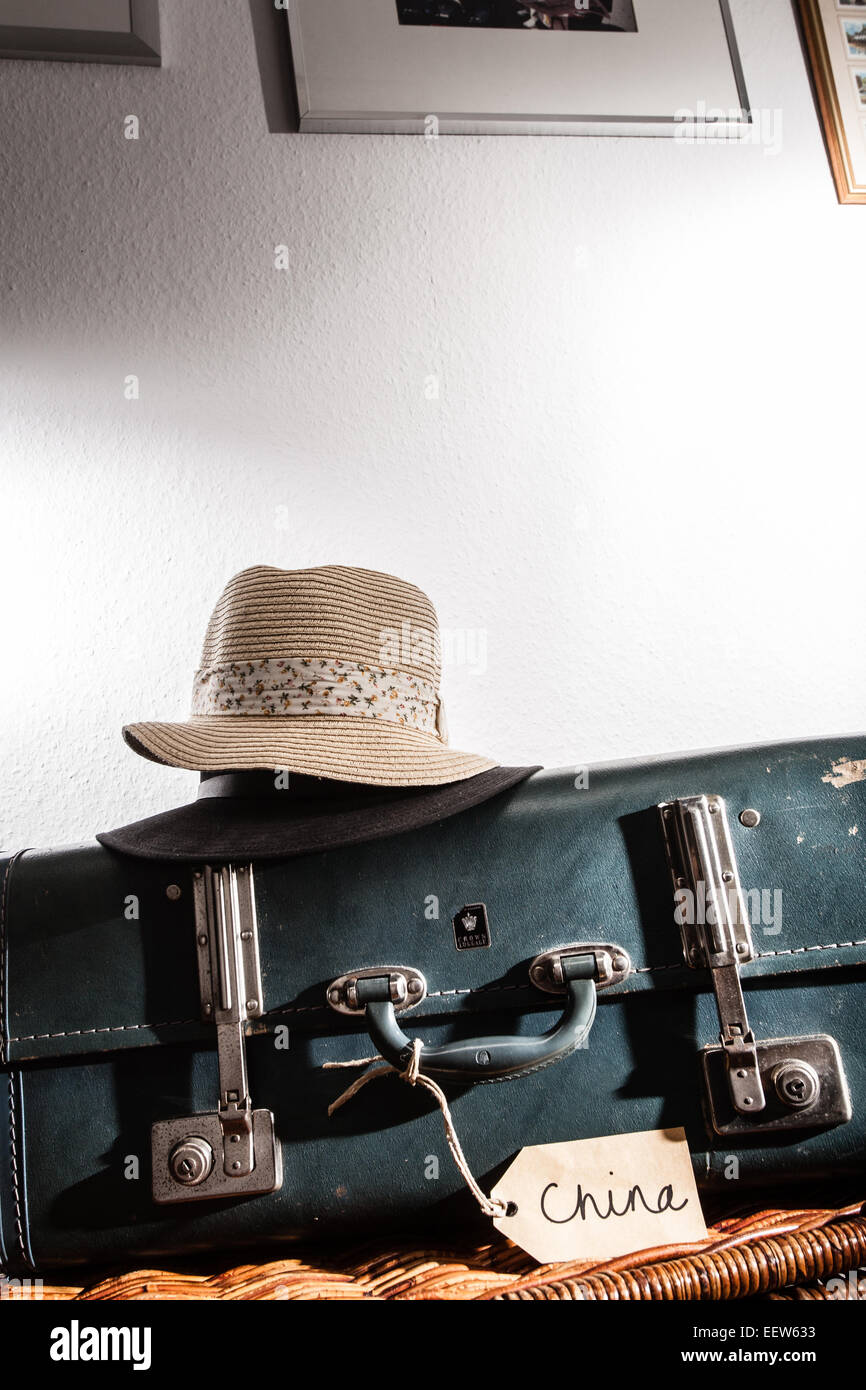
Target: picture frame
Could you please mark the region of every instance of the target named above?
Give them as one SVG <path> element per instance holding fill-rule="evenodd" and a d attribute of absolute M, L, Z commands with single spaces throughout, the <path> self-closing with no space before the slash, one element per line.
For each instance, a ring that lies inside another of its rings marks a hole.
<path fill-rule="evenodd" d="M 798 0 L 800 17 L 824 136 L 839 203 L 866 205 L 866 0 Z"/>
<path fill-rule="evenodd" d="M 572 0 L 571 5 L 528 0 L 441 0 L 287 0 L 287 17 L 301 133 L 575 135 L 701 136 L 742 139 L 754 131 L 728 0 Z M 564 25 L 584 27 L 583 11 L 603 18 L 588 32 L 564 32 Z M 531 30 L 512 14 L 515 10 L 528 11 Z"/>
<path fill-rule="evenodd" d="M 0 0 L 0 57 L 33 60 L 90 62 L 161 66 L 160 32 L 158 0 Z"/>

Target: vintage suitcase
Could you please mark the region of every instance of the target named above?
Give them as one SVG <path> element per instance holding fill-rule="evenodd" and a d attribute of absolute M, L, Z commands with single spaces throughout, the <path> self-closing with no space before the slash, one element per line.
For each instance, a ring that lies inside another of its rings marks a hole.
<path fill-rule="evenodd" d="M 324 1066 L 378 1052 L 403 1067 L 414 1036 L 423 1039 L 422 1070 L 444 1085 L 469 1164 L 486 1192 L 523 1145 L 684 1125 L 699 1185 L 725 1187 L 736 1157 L 741 1187 L 861 1171 L 866 1149 L 866 1048 L 863 1031 L 866 738 L 854 737 L 541 773 L 479 808 L 387 840 L 269 863 L 187 867 L 127 857 L 93 844 L 50 852 L 27 851 L 2 861 L 2 1037 L 7 1113 L 0 1145 L 0 1236 L 4 1269 L 17 1274 L 78 1262 L 154 1261 L 184 1251 L 277 1244 L 303 1237 L 435 1227 L 452 1232 L 481 1219 L 448 1153 L 440 1113 L 430 1096 L 390 1076 L 370 1084 L 329 1119 L 328 1107 L 355 1074 Z"/>

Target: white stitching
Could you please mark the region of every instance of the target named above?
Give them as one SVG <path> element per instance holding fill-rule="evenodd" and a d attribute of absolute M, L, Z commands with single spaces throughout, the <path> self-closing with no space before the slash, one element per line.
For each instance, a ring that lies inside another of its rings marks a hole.
<path fill-rule="evenodd" d="M 5 1009 L 6 989 L 6 918 L 7 886 L 12 866 L 20 856 L 23 850 L 11 857 L 7 863 L 3 878 L 2 893 L 0 897 L 0 1062 L 5 1064 L 7 1060 L 5 1035 L 6 1031 Z"/>
<path fill-rule="evenodd" d="M 13 1078 L 11 1073 L 8 1079 L 9 1113 L 10 1151 L 10 1162 L 12 1185 L 15 1208 L 15 1221 L 21 1255 L 26 1264 L 30 1264 L 27 1255 L 25 1246 L 18 1177 L 16 1119 Z"/>
<path fill-rule="evenodd" d="M 811 951 L 832 950 L 866 945 L 866 938 L 838 943 L 831 943 L 819 945 L 812 945 L 795 948 L 789 948 L 782 950 L 757 952 L 756 957 L 766 957 L 798 954 Z"/>
<path fill-rule="evenodd" d="M 283 1008 L 269 1010 L 264 1013 L 263 1018 L 279 1015 L 293 1013 L 326 1012 L 325 1006 L 319 1005 L 317 1006 L 287 1006 Z"/>
<path fill-rule="evenodd" d="M 841 949 L 866 945 L 866 938 L 843 942 L 809 945 L 772 951 L 759 951 L 754 954 L 754 959 L 792 955 L 816 951 Z M 685 962 L 677 962 L 672 964 L 637 967 L 632 967 L 632 973 L 647 973 L 655 971 L 685 968 Z"/>
<path fill-rule="evenodd" d="M 97 1034 L 185 1026 L 197 1023 L 198 1019 L 191 1018 L 157 1023 L 143 1023 L 132 1025 L 119 1025 L 32 1035 L 10 1036 L 9 1043 L 15 1043 L 78 1036 L 88 1036 Z M 812 951 L 841 949 L 851 947 L 866 946 L 866 938 L 844 942 L 789 948 L 784 950 L 757 952 L 756 958 L 798 954 Z M 428 991 L 428 998 L 528 990 L 528 986 L 521 985 L 485 986 L 477 988 L 457 988 L 449 990 Z M 283 1008 L 266 1011 L 264 1018 L 288 1014 L 297 1014 L 313 1012 L 326 1012 L 325 1006 L 288 1006 Z M 668 964 L 638 967 L 633 965 L 631 974 L 686 968 L 684 961 Z"/>
<path fill-rule="evenodd" d="M 9 1042 L 23 1042 L 64 1037 L 87 1036 L 96 1034 L 123 1031 L 130 1031 L 189 1025 L 197 1023 L 199 1019 L 190 1019 L 176 1020 L 159 1023 L 144 1023 L 132 1025 L 120 1025 L 58 1032 L 35 1035 L 25 1035 L 10 1037 Z"/>

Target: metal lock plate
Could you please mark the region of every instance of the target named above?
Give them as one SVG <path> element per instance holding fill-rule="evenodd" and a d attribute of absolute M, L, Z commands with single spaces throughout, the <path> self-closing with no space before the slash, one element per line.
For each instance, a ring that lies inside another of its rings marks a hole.
<path fill-rule="evenodd" d="M 830 1035 L 807 1035 L 793 1038 L 759 1040 L 756 1046 L 758 1065 L 766 1101 L 765 1108 L 753 1117 L 738 1113 L 732 1105 L 727 1078 L 727 1057 L 724 1048 L 718 1045 L 705 1048 L 702 1057 L 709 1116 L 714 1132 L 722 1137 L 807 1129 L 827 1128 L 848 1122 L 852 1115 L 851 1103 L 838 1045 Z"/>
<path fill-rule="evenodd" d="M 280 1144 L 275 1140 L 273 1114 L 264 1108 L 251 1111 L 252 1146 L 255 1158 L 254 1166 L 247 1172 L 236 1175 L 231 1172 L 231 1162 L 243 1163 L 243 1159 L 231 1160 L 233 1136 L 229 1135 L 226 1151 L 228 1155 L 227 1164 L 223 1163 L 224 1130 L 218 1113 L 211 1112 L 155 1123 L 152 1128 L 152 1196 L 157 1204 L 167 1204 L 204 1199 L 259 1195 L 277 1191 L 282 1183 L 282 1156 Z M 194 1166 L 196 1148 L 201 1153 L 211 1150 L 211 1169 L 199 1178 Z M 179 1170 L 179 1163 L 171 1158 L 182 1146 L 185 1152 L 183 1160 L 191 1171 L 186 1179 Z M 191 1140 L 204 1141 L 197 1145 L 190 1145 Z M 239 1135 L 237 1142 L 239 1147 L 243 1141 Z M 192 1161 L 185 1155 L 190 1150 Z"/>

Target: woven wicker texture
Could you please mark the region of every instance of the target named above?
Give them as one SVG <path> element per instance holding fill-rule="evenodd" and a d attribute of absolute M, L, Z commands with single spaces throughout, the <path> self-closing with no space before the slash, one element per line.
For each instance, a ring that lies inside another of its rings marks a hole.
<path fill-rule="evenodd" d="M 44 1285 L 43 1299 L 112 1300 L 204 1299 L 209 1300 L 588 1300 L 718 1300 L 773 1295 L 802 1286 L 803 1298 L 827 1297 L 817 1282 L 866 1265 L 866 1221 L 859 1201 L 845 1207 L 761 1211 L 725 1218 L 710 1228 L 706 1242 L 683 1249 L 668 1247 L 644 1251 L 601 1266 L 577 1263 L 539 1266 L 509 1242 L 430 1249 L 379 1244 L 316 1252 L 262 1264 L 248 1264 L 209 1274 L 143 1270 L 102 1279 L 88 1286 Z"/>

